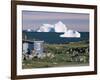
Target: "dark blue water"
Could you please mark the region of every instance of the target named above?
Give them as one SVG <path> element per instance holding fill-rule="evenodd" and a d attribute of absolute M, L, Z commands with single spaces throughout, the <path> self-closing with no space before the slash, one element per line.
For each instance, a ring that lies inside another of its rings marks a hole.
<path fill-rule="evenodd" d="M 56 43 L 54 44 L 61 43 L 73 42 L 84 41 L 88 41 L 89 39 L 89 32 L 79 32 L 81 33 L 81 37 L 79 38 L 66 38 L 58 37 L 62 34 L 64 33 L 62 33 L 48 32 L 29 32 L 23 31 L 23 38 L 26 38 L 24 36 L 26 35 L 28 40 L 42 40 L 47 43 Z"/>

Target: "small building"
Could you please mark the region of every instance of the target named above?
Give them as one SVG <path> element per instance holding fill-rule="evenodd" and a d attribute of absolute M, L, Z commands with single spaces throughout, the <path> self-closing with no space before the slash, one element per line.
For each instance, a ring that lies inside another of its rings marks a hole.
<path fill-rule="evenodd" d="M 25 54 L 29 51 L 31 55 L 31 50 L 35 49 L 34 48 L 34 42 L 26 40 L 23 40 L 22 48 L 23 46 L 22 50 L 23 48 L 23 53 Z"/>
<path fill-rule="evenodd" d="M 35 53 L 33 54 L 39 58 L 41 58 L 43 55 L 43 42 L 45 41 L 35 41 L 23 40 L 23 46 L 22 44 L 23 48 L 23 54 L 32 54 L 31 50 L 32 51 L 33 49 Z"/>

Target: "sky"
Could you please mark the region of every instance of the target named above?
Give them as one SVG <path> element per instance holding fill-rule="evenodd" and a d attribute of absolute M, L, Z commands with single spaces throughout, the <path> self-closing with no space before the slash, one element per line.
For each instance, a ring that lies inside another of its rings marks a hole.
<path fill-rule="evenodd" d="M 68 29 L 70 29 L 82 32 L 89 32 L 89 14 L 83 13 L 69 13 L 65 12 L 67 13 L 61 12 L 47 12 L 33 11 L 22 11 L 22 22 L 23 30 L 29 29 L 36 30 L 40 28 L 43 24 L 52 24 L 53 25 L 60 21 L 64 23 Z"/>

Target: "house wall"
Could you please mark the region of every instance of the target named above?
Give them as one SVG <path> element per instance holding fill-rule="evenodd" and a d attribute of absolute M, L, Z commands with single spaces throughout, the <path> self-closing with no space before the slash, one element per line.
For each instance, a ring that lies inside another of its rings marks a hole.
<path fill-rule="evenodd" d="M 23 52 L 24 54 L 27 53 L 28 47 L 28 43 L 23 43 Z"/>

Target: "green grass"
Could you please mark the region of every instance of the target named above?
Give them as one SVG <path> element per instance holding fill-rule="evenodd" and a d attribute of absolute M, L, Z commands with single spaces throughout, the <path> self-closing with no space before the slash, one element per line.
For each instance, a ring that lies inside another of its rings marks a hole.
<path fill-rule="evenodd" d="M 74 62 L 55 62 L 41 61 L 32 61 L 34 60 L 30 61 L 29 62 L 28 64 L 25 60 L 23 63 L 23 68 L 22 66 L 23 69 L 36 68 L 42 68 L 55 67 L 62 67 L 67 66 L 65 67 L 70 66 L 83 66 L 90 65 L 88 63 Z"/>
<path fill-rule="evenodd" d="M 80 66 L 89 65 L 89 54 L 88 53 L 84 53 L 80 56 L 85 57 L 84 59 L 86 59 L 84 63 L 84 61 L 78 62 L 80 61 L 74 61 L 73 56 L 72 58 L 73 54 L 70 52 L 69 54 L 68 49 L 72 48 L 76 48 L 79 47 L 77 48 L 89 47 L 89 44 L 87 43 L 79 42 L 75 42 L 73 43 L 61 44 L 57 45 L 59 44 L 44 44 L 44 48 L 45 48 L 47 52 L 52 52 L 50 53 L 54 54 L 55 57 L 53 58 L 52 59 L 47 57 L 42 59 L 34 58 L 31 60 L 23 60 L 22 65 L 23 63 L 22 67 L 23 69 L 32 68 L 43 68 L 52 67 L 67 66 Z"/>
<path fill-rule="evenodd" d="M 77 42 L 69 42 L 71 43 L 61 44 L 46 44 L 44 45 L 50 47 L 54 48 L 57 47 L 55 48 L 59 47 L 57 48 L 62 47 L 70 47 L 68 48 L 74 47 L 72 48 L 79 47 L 87 47 L 89 45 L 87 43 Z"/>

